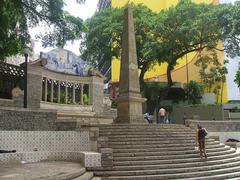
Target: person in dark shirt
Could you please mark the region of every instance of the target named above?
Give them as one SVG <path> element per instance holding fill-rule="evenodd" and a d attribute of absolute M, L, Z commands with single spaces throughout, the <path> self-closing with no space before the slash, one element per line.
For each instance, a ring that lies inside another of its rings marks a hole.
<path fill-rule="evenodd" d="M 15 150 L 10 150 L 12 151 L 4 150 L 0 150 L 0 153 L 15 153 L 17 151 Z"/>
<path fill-rule="evenodd" d="M 200 147 L 199 148 L 200 154 L 201 159 L 203 156 L 203 154 L 206 159 L 207 157 L 205 146 L 205 137 L 207 134 L 208 133 L 206 129 L 204 128 L 199 124 L 197 125 L 196 136 L 196 146 Z"/>

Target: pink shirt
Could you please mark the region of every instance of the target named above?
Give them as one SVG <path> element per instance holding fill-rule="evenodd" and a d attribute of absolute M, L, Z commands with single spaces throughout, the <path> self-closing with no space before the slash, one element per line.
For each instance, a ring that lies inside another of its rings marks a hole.
<path fill-rule="evenodd" d="M 165 116 L 166 111 L 164 110 L 166 109 L 160 108 L 159 113 L 160 116 Z"/>

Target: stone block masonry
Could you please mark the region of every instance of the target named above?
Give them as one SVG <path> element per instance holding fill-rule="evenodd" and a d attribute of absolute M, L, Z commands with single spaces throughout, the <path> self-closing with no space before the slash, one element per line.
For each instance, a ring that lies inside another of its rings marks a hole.
<path fill-rule="evenodd" d="M 55 120 L 56 122 L 57 115 L 56 111 L 33 110 L 17 108 L 0 108 L 0 130 L 23 130 L 27 131 L 32 130 L 36 131 L 43 130 L 56 130 L 56 125 Z"/>

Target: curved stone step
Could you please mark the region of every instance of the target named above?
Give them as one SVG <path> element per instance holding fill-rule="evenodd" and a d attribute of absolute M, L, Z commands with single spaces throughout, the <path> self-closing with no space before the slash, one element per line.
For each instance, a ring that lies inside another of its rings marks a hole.
<path fill-rule="evenodd" d="M 186 146 L 193 147 L 195 146 L 195 142 L 185 142 L 187 143 L 183 143 L 179 144 L 180 143 L 175 144 L 171 143 L 173 144 L 169 144 L 165 143 L 167 144 L 162 143 L 154 144 L 138 144 L 130 145 L 126 144 L 114 145 L 101 145 L 101 147 L 109 147 L 115 149 L 125 149 L 130 148 L 128 149 L 144 148 L 153 148 L 170 147 L 181 147 Z M 211 145 L 219 145 L 219 143 L 217 142 L 210 142 L 206 144 L 207 147 Z"/>
<path fill-rule="evenodd" d="M 113 129 L 122 128 L 126 128 L 124 129 L 129 128 L 162 128 L 160 129 L 169 128 L 181 128 L 190 129 L 190 128 L 185 126 L 181 124 L 155 124 L 155 123 L 150 125 L 148 124 L 119 124 L 103 125 L 99 125 L 95 126 L 98 127 L 102 129 L 115 128 Z"/>
<path fill-rule="evenodd" d="M 174 163 L 172 164 L 182 163 L 199 162 L 203 161 L 199 157 L 194 158 L 184 159 L 172 159 L 154 160 L 136 161 L 130 160 L 132 161 L 117 161 L 113 162 L 113 165 L 116 166 L 129 166 L 144 165 L 148 165 L 165 164 L 169 164 Z M 211 156 L 207 158 L 207 161 L 221 160 L 231 158 L 238 158 L 236 157 L 240 156 L 240 153 L 233 153 L 229 154 L 225 154 L 221 156 Z"/>
<path fill-rule="evenodd" d="M 86 172 L 80 176 L 77 177 L 72 180 L 91 180 L 93 177 L 93 172 Z"/>
<path fill-rule="evenodd" d="M 143 148 L 137 148 L 137 149 L 133 147 L 134 148 L 125 148 L 119 149 L 121 148 L 115 149 L 113 149 L 113 153 L 127 153 L 142 152 L 146 152 L 163 151 L 174 151 L 178 150 L 181 151 L 185 151 L 194 149 L 194 146 L 183 146 L 177 147 L 177 150 L 176 147 L 167 147 L 163 146 L 165 147 L 157 147 L 153 148 L 155 147 Z M 207 150 L 217 148 L 225 147 L 225 145 L 224 144 L 214 143 L 216 144 L 213 144 L 209 145 L 211 144 L 206 145 L 206 148 Z"/>
<path fill-rule="evenodd" d="M 178 159 L 182 158 L 184 159 L 191 158 L 195 158 L 199 157 L 199 154 L 187 154 L 185 155 L 173 155 L 163 156 L 165 155 L 161 156 L 149 156 L 141 157 L 143 156 L 131 157 L 113 157 L 113 160 L 116 161 L 136 161 L 151 160 L 155 160 L 172 159 Z M 231 150 L 226 150 L 218 152 L 213 152 L 206 154 L 209 156 L 207 157 L 216 156 L 227 154 L 230 154 L 235 152 L 235 149 L 229 149 Z"/>
<path fill-rule="evenodd" d="M 159 156 L 166 155 L 164 156 L 169 155 L 179 155 L 183 154 L 181 155 L 192 154 L 199 154 L 199 152 L 198 150 L 194 150 L 194 149 L 183 151 L 174 149 L 176 150 L 174 151 L 158 151 L 142 152 L 138 152 L 132 153 L 128 152 L 122 153 L 113 153 L 113 156 L 116 157 L 129 157 L 146 156 Z M 227 150 L 228 150 L 232 149 L 228 146 L 224 147 L 221 147 L 212 149 L 208 149 L 207 152 L 208 153 L 213 152 L 217 152 Z"/>
<path fill-rule="evenodd" d="M 234 172 L 232 173 L 223 174 L 208 176 L 201 177 L 187 178 L 183 178 L 179 179 L 178 177 L 178 180 L 214 180 L 212 179 L 217 180 L 239 180 L 240 178 L 240 172 Z"/>
<path fill-rule="evenodd" d="M 186 138 L 184 139 L 157 139 L 151 140 L 147 141 L 149 140 L 135 141 L 107 141 L 110 146 L 113 145 L 133 145 L 150 144 L 170 144 L 181 143 L 179 142 L 184 143 L 195 143 L 195 139 L 191 138 L 192 139 Z M 214 140 L 206 140 L 206 143 L 210 143 L 215 141 Z"/>
<path fill-rule="evenodd" d="M 172 135 L 174 134 L 168 135 L 167 135 L 163 133 L 162 135 L 150 135 L 146 136 L 145 134 L 133 135 L 135 134 L 131 135 L 126 135 L 110 136 L 107 138 L 111 139 L 116 140 L 118 139 L 123 140 L 123 138 L 127 140 L 142 138 L 150 138 L 148 139 L 157 138 L 167 137 L 172 138 L 185 138 L 186 136 L 182 134 Z M 188 136 L 186 137 L 195 138 L 195 133 L 194 135 L 192 134 L 188 134 Z"/>
<path fill-rule="evenodd" d="M 146 139 L 150 140 L 153 139 L 165 138 L 166 140 L 167 138 L 171 139 L 180 138 L 178 139 L 185 138 L 195 138 L 195 135 L 189 134 L 188 136 L 182 135 L 169 135 L 163 134 L 161 135 L 147 136 L 144 134 L 140 135 L 138 135 L 126 136 L 122 135 L 124 136 L 111 136 L 108 138 L 110 142 L 111 141 L 120 141 L 118 140 L 122 141 L 124 137 L 124 141 L 139 141 L 143 139 L 143 140 Z M 207 139 L 209 139 L 208 137 Z"/>
<path fill-rule="evenodd" d="M 149 129 L 149 130 L 142 129 L 134 130 L 135 129 L 130 130 L 124 129 L 126 130 L 119 130 L 105 131 L 99 130 L 99 133 L 100 135 L 105 134 L 109 134 L 107 135 L 114 134 L 120 135 L 131 134 L 146 134 L 144 133 L 152 134 L 150 133 L 155 134 L 153 133 L 168 134 L 194 134 L 194 132 L 186 130 L 177 131 L 167 130 L 156 129 L 154 130 Z"/>
<path fill-rule="evenodd" d="M 217 171 L 221 170 L 221 173 L 224 173 L 224 171 L 229 172 L 229 168 L 235 168 L 240 170 L 240 163 L 238 160 L 237 162 L 233 162 L 222 164 L 212 165 L 193 167 L 174 168 L 170 169 L 168 168 L 162 169 L 146 170 L 134 171 L 130 170 L 126 171 L 105 171 L 103 175 L 102 173 L 104 172 L 96 172 L 95 171 L 96 175 L 113 176 L 137 176 L 146 175 L 144 176 L 151 175 L 160 175 L 160 177 L 162 176 L 166 178 L 174 178 L 174 174 L 178 174 L 178 178 L 182 176 L 183 177 L 192 177 L 193 173 L 200 174 L 202 173 L 200 172 L 205 172 L 209 174 L 207 175 L 211 175 L 215 173 L 213 171 Z M 211 172 L 212 170 L 212 173 L 209 172 Z"/>
<path fill-rule="evenodd" d="M 206 165 L 211 166 L 211 165 L 224 164 L 234 162 L 236 162 L 240 160 L 240 157 L 231 157 L 231 158 L 216 160 L 205 160 L 205 159 L 200 161 L 192 162 L 187 162 L 185 163 L 183 162 L 175 164 L 173 163 L 167 164 L 163 164 L 145 165 L 146 164 L 140 165 L 132 165 L 118 166 L 114 166 L 112 170 L 115 171 L 127 171 L 131 169 L 132 170 L 145 170 L 162 169 L 166 168 L 168 169 L 179 168 L 186 167 L 184 168 L 191 167 L 197 167 Z"/>
<path fill-rule="evenodd" d="M 195 143 L 184 143 L 182 144 L 157 144 L 135 145 L 104 145 L 106 144 L 101 145 L 101 148 L 111 148 L 115 150 L 117 149 L 119 150 L 123 150 L 123 151 L 128 149 L 129 151 L 140 148 L 141 150 L 146 152 L 145 148 L 146 149 L 158 149 L 169 148 L 173 148 L 177 149 L 185 146 L 186 147 L 190 147 L 191 149 L 195 149 Z M 210 144 L 206 145 L 206 149 L 211 149 L 222 146 L 226 146 L 222 144 L 214 143 L 215 144 Z"/>
<path fill-rule="evenodd" d="M 132 180 L 132 179 L 139 180 L 164 180 L 169 179 L 167 180 L 173 179 L 177 179 L 179 180 L 181 178 L 184 180 L 185 180 L 188 178 L 195 178 L 195 180 L 203 179 L 206 180 L 213 180 L 230 178 L 235 177 L 239 177 L 240 173 L 240 166 L 236 166 L 238 167 L 233 167 L 222 169 L 212 170 L 197 172 L 184 173 L 178 174 L 180 173 L 174 174 L 156 175 L 148 175 L 136 176 L 138 175 L 130 176 L 118 176 L 106 177 L 105 180 L 111 179 Z"/>
<path fill-rule="evenodd" d="M 179 140 L 167 140 L 151 141 L 145 141 L 139 142 L 141 141 L 124 142 L 108 142 L 109 146 L 114 145 L 140 145 L 145 144 L 143 145 L 152 144 L 157 144 L 155 143 L 159 144 L 157 143 L 162 144 L 168 144 L 183 143 L 195 143 L 195 140 L 191 139 L 188 140 L 187 138 L 187 140 L 183 139 Z"/>

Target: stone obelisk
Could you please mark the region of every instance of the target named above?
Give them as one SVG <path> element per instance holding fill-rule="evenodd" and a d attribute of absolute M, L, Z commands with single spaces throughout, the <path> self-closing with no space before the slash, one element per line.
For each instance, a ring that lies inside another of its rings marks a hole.
<path fill-rule="evenodd" d="M 136 50 L 135 34 L 134 29 L 132 10 L 129 4 L 125 9 L 124 16 L 124 21 L 122 41 L 122 45 L 121 64 L 120 71 L 119 92 L 119 96 L 117 100 L 117 113 L 118 115 L 114 122 L 117 123 L 144 123 L 142 108 L 142 104 L 145 100 L 140 93 L 140 88 L 138 74 L 138 70 Z"/>

